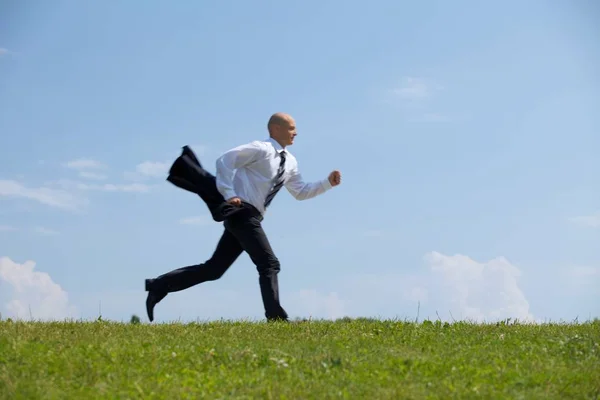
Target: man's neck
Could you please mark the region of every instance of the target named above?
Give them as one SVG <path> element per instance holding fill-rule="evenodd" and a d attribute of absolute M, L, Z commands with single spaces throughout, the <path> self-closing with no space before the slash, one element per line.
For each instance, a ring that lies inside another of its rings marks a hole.
<path fill-rule="evenodd" d="M 276 139 L 271 136 L 270 135 L 270 139 L 274 141 L 284 150 L 285 150 L 286 146 L 281 143 Z"/>

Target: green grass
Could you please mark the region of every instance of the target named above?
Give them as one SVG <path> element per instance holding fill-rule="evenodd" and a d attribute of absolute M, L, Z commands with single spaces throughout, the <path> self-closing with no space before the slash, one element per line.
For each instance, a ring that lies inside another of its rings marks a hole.
<path fill-rule="evenodd" d="M 89 399 L 100 398 L 123 399 L 145 398 L 164 399 L 235 399 L 239 398 L 318 399 L 340 398 L 359 399 L 491 398 L 500 399 L 600 399 L 600 322 L 532 325 L 513 323 L 486 324 L 426 322 L 422 323 L 345 319 L 333 322 L 311 321 L 289 323 L 223 322 L 180 324 L 133 324 L 102 322 L 0 322 L 0 399 Z"/>

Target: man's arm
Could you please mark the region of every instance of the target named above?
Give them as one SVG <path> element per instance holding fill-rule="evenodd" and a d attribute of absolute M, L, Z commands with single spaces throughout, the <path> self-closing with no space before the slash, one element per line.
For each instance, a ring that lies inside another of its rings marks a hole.
<path fill-rule="evenodd" d="M 285 184 L 286 188 L 296 200 L 307 200 L 323 193 L 338 185 L 340 181 L 338 171 L 332 172 L 328 178 L 318 181 L 309 183 L 305 182 L 296 165 L 291 172 L 291 174 Z"/>
<path fill-rule="evenodd" d="M 236 169 L 251 163 L 259 158 L 263 150 L 259 142 L 255 141 L 247 144 L 241 145 L 229 150 L 216 160 L 216 181 L 217 189 L 226 200 L 237 197 L 233 184 L 233 177 Z"/>

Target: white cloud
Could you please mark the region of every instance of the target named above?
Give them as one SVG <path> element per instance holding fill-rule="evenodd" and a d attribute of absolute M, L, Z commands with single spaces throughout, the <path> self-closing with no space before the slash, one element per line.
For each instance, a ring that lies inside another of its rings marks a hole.
<path fill-rule="evenodd" d="M 588 266 L 577 266 L 570 269 L 569 270 L 570 274 L 575 277 L 590 277 L 599 276 L 600 274 L 600 268 Z"/>
<path fill-rule="evenodd" d="M 158 162 L 146 161 L 139 164 L 135 166 L 135 171 L 124 171 L 124 177 L 126 180 L 139 181 L 156 178 L 166 178 L 168 175 L 168 171 L 170 167 L 171 163 L 163 162 Z"/>
<path fill-rule="evenodd" d="M 17 263 L 7 257 L 0 257 L 0 283 L 3 289 L 0 293 L 0 307 L 3 317 L 19 319 L 28 319 L 32 317 L 36 320 L 56 320 L 74 317 L 76 310 L 69 302 L 68 295 L 47 273 L 34 270 L 35 266 L 34 261 L 27 261 L 22 264 Z"/>
<path fill-rule="evenodd" d="M 369 316 L 390 318 L 413 319 L 418 315 L 421 320 L 425 318 L 441 319 L 446 321 L 457 320 L 471 320 L 480 322 L 507 319 L 532 320 L 528 302 L 518 283 L 520 270 L 502 257 L 484 262 L 478 262 L 464 255 L 450 256 L 435 252 L 424 255 L 424 268 L 404 270 L 355 274 L 344 277 L 341 282 L 336 284 L 336 290 L 344 304 L 349 316 Z"/>
<path fill-rule="evenodd" d="M 578 216 L 570 218 L 570 222 L 580 225 L 589 227 L 594 228 L 600 228 L 600 212 L 596 212 L 596 213 L 585 216 Z"/>
<path fill-rule="evenodd" d="M 59 233 L 58 231 L 51 229 L 39 226 L 33 229 L 35 233 L 37 233 L 43 235 L 58 235 Z"/>
<path fill-rule="evenodd" d="M 402 86 L 393 90 L 394 93 L 401 98 L 410 100 L 427 98 L 431 95 L 432 89 L 431 85 L 427 84 L 424 80 L 420 78 L 410 77 L 404 77 Z"/>
<path fill-rule="evenodd" d="M 401 86 L 391 90 L 393 98 L 393 103 L 397 105 L 399 104 L 406 115 L 406 117 L 415 122 L 444 122 L 452 119 L 448 115 L 430 110 L 430 104 L 434 99 L 439 91 L 443 89 L 442 86 L 424 78 L 412 77 L 404 77 Z"/>
<path fill-rule="evenodd" d="M 496 320 L 510 318 L 524 320 L 532 320 L 533 318 L 529 310 L 529 304 L 518 284 L 518 279 L 521 274 L 520 270 L 502 257 L 497 258 L 482 263 L 460 254 L 452 256 L 445 255 L 434 251 L 425 256 L 425 260 L 428 265 L 430 273 L 429 293 L 436 293 L 439 301 L 439 306 L 448 309 L 458 311 L 461 319 L 482 320 Z"/>
<path fill-rule="evenodd" d="M 134 170 L 125 171 L 123 174 L 124 179 L 132 181 L 143 181 L 151 179 L 166 179 L 170 168 L 175 159 L 181 155 L 181 147 L 168 152 L 164 160 L 162 161 L 145 161 L 140 163 L 135 166 Z M 194 145 L 188 145 L 198 157 L 203 164 L 203 165 L 207 165 L 204 155 L 210 154 L 209 147 L 202 145 L 196 144 Z"/>
<path fill-rule="evenodd" d="M 95 160 L 91 159 L 85 159 L 81 158 L 83 159 L 78 159 L 70 161 L 65 163 L 65 167 L 77 170 L 94 169 L 105 169 L 106 167 L 105 165 Z"/>
<path fill-rule="evenodd" d="M 448 115 L 432 112 L 425 112 L 422 116 L 415 118 L 415 120 L 425 122 L 447 122 L 452 120 L 453 118 Z"/>
<path fill-rule="evenodd" d="M 309 317 L 317 319 L 337 319 L 345 316 L 345 307 L 344 303 L 336 292 L 331 292 L 325 295 L 313 289 L 305 289 L 291 294 L 290 305 L 285 307 L 293 311 L 293 315 L 301 315 L 307 318 Z"/>
<path fill-rule="evenodd" d="M 147 161 L 142 163 L 141 163 L 136 166 L 136 171 L 141 174 L 149 177 L 153 177 L 157 178 L 162 177 L 167 177 L 168 171 L 170 164 L 165 162 L 153 162 Z"/>
<path fill-rule="evenodd" d="M 83 178 L 87 179 L 96 180 L 106 180 L 107 176 L 106 175 L 93 172 L 85 171 L 80 171 L 78 175 Z"/>
<path fill-rule="evenodd" d="M 428 298 L 428 290 L 425 288 L 420 286 L 416 286 L 408 290 L 404 297 L 409 300 L 415 303 L 426 302 Z"/>
<path fill-rule="evenodd" d="M 207 216 L 191 216 L 193 217 L 188 217 L 180 219 L 179 222 L 180 224 L 189 225 L 204 225 L 208 224 L 212 222 L 212 219 Z"/>
<path fill-rule="evenodd" d="M 132 192 L 145 193 L 150 191 L 150 186 L 144 184 L 134 183 L 132 184 L 79 184 L 78 187 L 83 190 L 90 190 L 110 192 Z"/>
<path fill-rule="evenodd" d="M 0 180 L 0 197 L 4 197 L 23 198 L 36 201 L 42 204 L 66 210 L 76 211 L 80 211 L 89 204 L 89 200 L 80 192 L 89 191 L 116 192 L 145 193 L 151 191 L 151 186 L 139 183 L 119 184 L 106 183 L 102 184 L 83 183 L 64 179 L 55 181 L 47 182 L 41 187 L 28 187 L 21 183 L 13 180 Z"/>
<path fill-rule="evenodd" d="M 396 95 L 396 97 L 406 101 L 422 101 L 431 97 L 437 92 L 443 89 L 442 86 L 426 79 L 414 77 L 403 77 L 401 86 L 392 90 L 392 93 Z"/>
<path fill-rule="evenodd" d="M 79 197 L 65 190 L 45 187 L 29 188 L 18 182 L 10 180 L 0 180 L 0 197 L 9 197 L 24 198 L 38 202 L 50 206 L 70 210 L 77 210 L 88 203 L 87 199 Z"/>
<path fill-rule="evenodd" d="M 565 275 L 566 280 L 571 284 L 574 289 L 581 293 L 584 287 L 586 289 L 592 288 L 599 292 L 600 292 L 600 268 L 591 266 L 573 266 L 565 270 L 566 274 Z"/>
<path fill-rule="evenodd" d="M 57 186 L 69 191 L 73 191 L 77 190 L 82 191 L 92 191 L 115 192 L 135 192 L 142 193 L 149 192 L 151 188 L 149 185 L 139 183 L 123 184 L 114 184 L 110 183 L 98 184 L 92 184 L 79 182 L 66 179 L 55 180 L 46 184 L 53 186 Z"/>
<path fill-rule="evenodd" d="M 78 171 L 78 176 L 85 179 L 96 180 L 103 180 L 108 179 L 106 175 L 97 171 L 100 170 L 106 170 L 107 166 L 101 162 L 91 159 L 86 159 L 83 158 L 79 159 L 73 160 L 63 164 L 68 168 Z"/>

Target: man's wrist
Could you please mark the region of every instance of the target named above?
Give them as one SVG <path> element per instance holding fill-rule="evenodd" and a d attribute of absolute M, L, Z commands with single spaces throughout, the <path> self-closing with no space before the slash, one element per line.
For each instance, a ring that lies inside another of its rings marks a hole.
<path fill-rule="evenodd" d="M 330 181 L 329 178 L 325 178 L 321 183 L 324 189 L 328 190 L 333 188 L 333 186 Z"/>
<path fill-rule="evenodd" d="M 238 197 L 234 190 L 226 190 L 223 192 L 223 196 L 226 201 L 228 201 L 234 198 Z"/>

